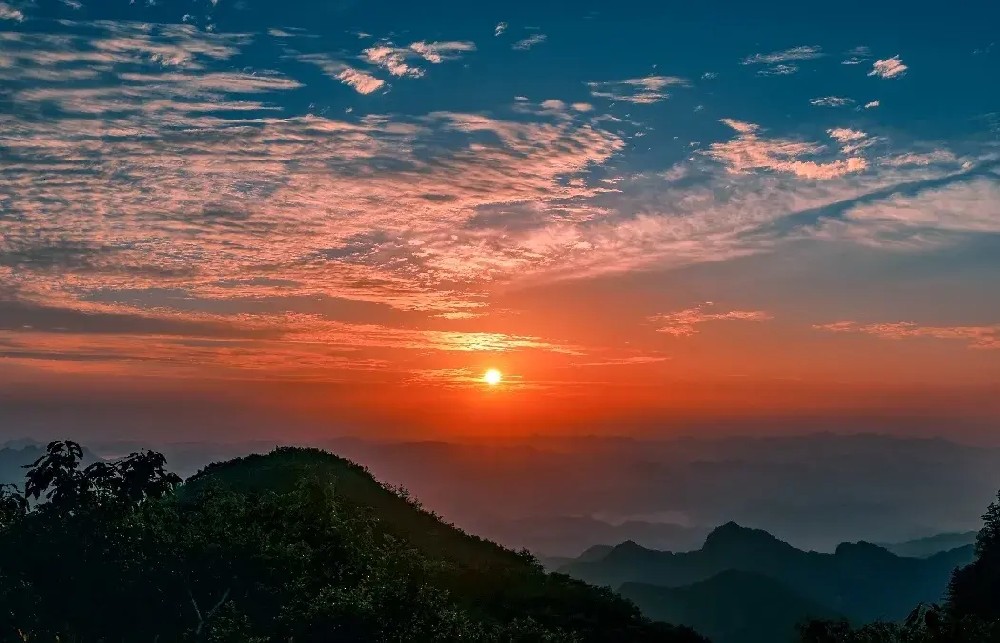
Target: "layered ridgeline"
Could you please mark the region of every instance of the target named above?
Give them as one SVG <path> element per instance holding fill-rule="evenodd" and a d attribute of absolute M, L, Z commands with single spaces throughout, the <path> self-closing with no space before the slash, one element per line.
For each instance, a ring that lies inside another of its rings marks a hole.
<path fill-rule="evenodd" d="M 863 542 L 841 544 L 833 554 L 801 551 L 766 532 L 729 523 L 713 530 L 700 550 L 681 553 L 657 551 L 626 542 L 595 558 L 579 559 L 561 567 L 560 571 L 597 585 L 611 586 L 638 604 L 647 616 L 692 626 L 719 643 L 776 643 L 794 639 L 796 623 L 809 619 L 844 617 L 858 624 L 879 619 L 895 620 L 906 617 L 918 603 L 940 601 L 954 569 L 972 561 L 974 554 L 971 544 L 924 558 L 903 558 L 875 545 Z"/>
<path fill-rule="evenodd" d="M 6 486 L 0 494 L 0 641 L 178 641 L 281 642 L 362 641 L 622 641 L 678 643 L 705 641 L 691 630 L 648 621 L 633 604 L 610 592 L 561 575 L 545 573 L 530 554 L 514 552 L 456 529 L 425 510 L 402 490 L 384 487 L 362 467 L 320 450 L 286 448 L 209 466 L 184 483 L 165 470 L 162 456 L 147 451 L 115 462 L 81 466 L 84 451 L 72 443 L 53 443 L 28 472 L 24 490 Z"/>

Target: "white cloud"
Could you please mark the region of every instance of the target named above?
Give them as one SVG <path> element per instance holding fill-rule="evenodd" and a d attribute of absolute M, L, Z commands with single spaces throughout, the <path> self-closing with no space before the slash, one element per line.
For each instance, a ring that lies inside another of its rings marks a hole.
<path fill-rule="evenodd" d="M 790 64 L 780 64 L 760 70 L 756 73 L 761 76 L 780 76 L 795 74 L 799 69 L 796 65 Z"/>
<path fill-rule="evenodd" d="M 764 54 L 755 54 L 746 58 L 741 63 L 745 65 L 760 64 L 766 64 L 771 65 L 793 61 L 809 60 L 819 58 L 824 55 L 819 46 L 798 46 L 790 49 Z"/>
<path fill-rule="evenodd" d="M 427 61 L 436 64 L 438 64 L 446 60 L 457 58 L 460 54 L 475 51 L 476 48 L 474 42 L 464 41 L 426 42 L 421 41 L 410 43 L 409 48 L 420 55 Z"/>
<path fill-rule="evenodd" d="M 19 10 L 4 2 L 0 2 L 0 20 L 10 20 L 20 22 L 24 20 L 24 14 Z"/>
<path fill-rule="evenodd" d="M 512 49 L 517 50 L 527 50 L 538 44 L 544 43 L 548 37 L 544 34 L 537 33 L 529 36 L 516 42 L 512 45 Z"/>
<path fill-rule="evenodd" d="M 827 97 L 815 98 L 810 100 L 810 103 L 815 106 L 834 107 L 839 107 L 854 104 L 855 100 L 846 97 L 828 96 Z"/>
<path fill-rule="evenodd" d="M 665 89 L 672 86 L 679 87 L 688 87 L 688 82 L 683 78 L 653 75 L 648 77 L 629 79 L 618 81 L 593 81 L 587 83 L 594 97 L 640 104 L 648 104 L 660 101 L 669 97 Z"/>
<path fill-rule="evenodd" d="M 873 64 L 873 69 L 869 72 L 868 76 L 876 76 L 887 79 L 896 77 L 904 73 L 908 68 L 901 60 L 898 55 L 888 59 L 876 60 Z"/>
<path fill-rule="evenodd" d="M 874 101 L 867 102 L 864 106 L 865 109 L 871 109 L 876 108 L 880 106 L 880 101 L 878 100 L 872 100 Z"/>
<path fill-rule="evenodd" d="M 500 22 L 496 25 L 494 33 L 495 37 L 499 37 L 506 31 L 508 27 L 508 23 L 504 22 Z"/>

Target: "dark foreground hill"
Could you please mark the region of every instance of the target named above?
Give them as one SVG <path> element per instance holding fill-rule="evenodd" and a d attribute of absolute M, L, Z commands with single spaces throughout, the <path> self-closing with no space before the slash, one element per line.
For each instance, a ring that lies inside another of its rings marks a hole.
<path fill-rule="evenodd" d="M 286 449 L 209 466 L 178 487 L 158 454 L 136 454 L 116 463 L 80 468 L 81 449 L 71 443 L 55 443 L 29 473 L 24 492 L 5 487 L 0 494 L 0 640 L 43 642 L 156 641 L 270 642 L 454 641 L 539 642 L 552 641 L 693 643 L 705 640 L 689 629 L 649 621 L 631 603 L 609 591 L 561 575 L 545 573 L 529 554 L 513 552 L 458 530 L 425 511 L 402 491 L 385 488 L 360 466 L 316 449 Z"/>
<path fill-rule="evenodd" d="M 700 550 L 682 553 L 662 552 L 643 548 L 633 543 L 622 543 L 599 560 L 579 561 L 563 566 L 560 570 L 588 582 L 617 588 L 626 583 L 633 582 L 670 587 L 679 587 L 707 580 L 723 572 L 734 570 L 762 575 L 778 581 L 801 597 L 858 622 L 880 619 L 896 620 L 903 618 L 920 602 L 931 603 L 941 599 L 953 570 L 972 561 L 974 554 L 972 546 L 967 546 L 922 559 L 900 557 L 869 543 L 843 543 L 831 554 L 801 551 L 766 532 L 729 523 L 713 530 Z"/>

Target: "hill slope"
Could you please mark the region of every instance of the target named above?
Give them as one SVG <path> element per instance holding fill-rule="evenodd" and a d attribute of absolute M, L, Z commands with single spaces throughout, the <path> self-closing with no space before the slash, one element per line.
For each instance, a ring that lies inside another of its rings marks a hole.
<path fill-rule="evenodd" d="M 264 456 L 255 455 L 210 465 L 190 478 L 179 491 L 183 502 L 192 502 L 202 494 L 220 490 L 250 496 L 291 494 L 307 480 L 331 486 L 338 501 L 352 512 L 371 515 L 377 532 L 406 544 L 434 567 L 433 582 L 472 617 L 503 622 L 513 619 L 529 619 L 545 628 L 587 641 L 655 641 L 686 643 L 704 640 L 692 631 L 646 620 L 632 604 L 605 590 L 595 588 L 561 574 L 548 574 L 525 553 L 516 553 L 447 525 L 399 490 L 385 488 L 362 467 L 332 454 L 314 449 L 282 448 Z"/>
<path fill-rule="evenodd" d="M 839 614 L 816 602 L 802 597 L 782 583 L 755 573 L 730 570 L 694 584 L 676 588 L 670 588 L 638 583 L 625 583 L 619 593 L 637 604 L 644 613 L 652 618 L 689 626 L 706 635 L 715 643 L 789 643 L 795 640 L 795 626 L 811 618 L 828 619 L 838 618 Z"/>
<path fill-rule="evenodd" d="M 623 543 L 598 561 L 576 561 L 561 568 L 563 572 L 595 584 L 618 587 L 627 582 L 637 582 L 670 587 L 677 587 L 703 581 L 728 570 L 751 572 L 770 577 L 783 583 L 798 594 L 858 621 L 903 618 L 918 603 L 940 600 L 953 569 L 972 560 L 972 547 L 965 547 L 935 555 L 925 559 L 900 557 L 869 543 L 844 543 L 832 554 L 801 551 L 766 532 L 729 523 L 713 530 L 700 550 L 683 553 L 662 552 L 643 548 L 633 543 Z"/>

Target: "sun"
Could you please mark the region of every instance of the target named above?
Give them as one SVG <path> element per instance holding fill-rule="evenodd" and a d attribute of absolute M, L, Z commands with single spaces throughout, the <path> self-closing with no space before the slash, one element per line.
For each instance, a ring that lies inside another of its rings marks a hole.
<path fill-rule="evenodd" d="M 483 376 L 483 381 L 487 384 L 491 386 L 495 386 L 499 384 L 502 380 L 502 374 L 499 370 L 491 368 L 486 371 Z"/>

